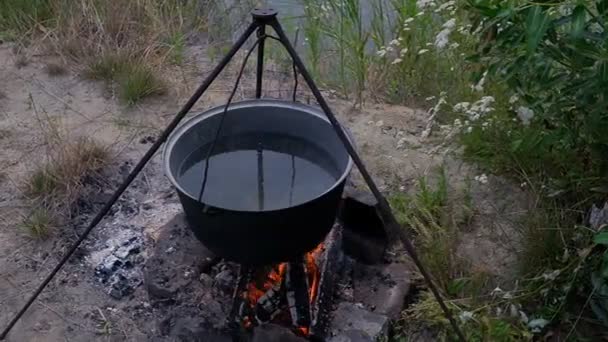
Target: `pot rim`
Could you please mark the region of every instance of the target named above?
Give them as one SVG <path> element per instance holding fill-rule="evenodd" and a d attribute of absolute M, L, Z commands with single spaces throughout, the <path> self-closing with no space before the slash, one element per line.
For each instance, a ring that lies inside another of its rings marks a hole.
<path fill-rule="evenodd" d="M 340 177 L 335 181 L 333 185 L 327 188 L 324 192 L 309 200 L 293 206 L 289 206 L 268 210 L 238 210 L 207 204 L 199 200 L 186 191 L 178 182 L 171 171 L 169 156 L 180 137 L 186 132 L 200 122 L 213 116 L 222 114 L 224 110 L 225 105 L 221 105 L 207 110 L 188 119 L 173 132 L 168 138 L 165 144 L 162 154 L 165 174 L 169 179 L 172 184 L 177 190 L 191 199 L 206 206 L 216 208 L 227 211 L 238 212 L 264 213 L 280 211 L 304 205 L 326 195 L 344 182 L 352 169 L 353 161 L 350 155 L 347 151 L 348 161 Z M 232 110 L 237 109 L 265 106 L 293 109 L 299 110 L 326 122 L 333 129 L 330 121 L 320 109 L 312 106 L 300 103 L 289 101 L 273 99 L 254 99 L 250 100 L 239 101 L 229 105 L 228 112 Z M 348 131 L 342 127 L 348 139 L 352 142 L 352 139 Z"/>

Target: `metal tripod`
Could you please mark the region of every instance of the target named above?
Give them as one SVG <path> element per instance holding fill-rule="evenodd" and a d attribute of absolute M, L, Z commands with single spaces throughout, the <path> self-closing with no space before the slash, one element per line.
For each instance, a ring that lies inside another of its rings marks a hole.
<path fill-rule="evenodd" d="M 173 119 L 104 206 L 93 219 L 80 237 L 71 247 L 58 264 L 44 280 L 0 335 L 0 340 L 4 340 L 14 326 L 53 278 L 107 213 L 162 145 L 177 126 L 252 34 L 257 31 L 259 37 L 256 86 L 256 98 L 260 98 L 262 94 L 262 83 L 264 64 L 264 39 L 266 39 L 266 29 L 269 25 L 277 34 L 277 40 L 283 45 L 292 59 L 297 71 L 301 74 L 318 103 L 329 120 L 377 201 L 377 208 L 390 234 L 399 238 L 425 280 L 427 285 L 432 292 L 451 324 L 455 333 L 462 342 L 466 340 L 453 316 L 443 300 L 439 291 L 434 284 L 430 275 L 422 264 L 405 230 L 400 226 L 392 212 L 388 202 L 379 190 L 358 154 L 340 125 L 282 28 L 277 18 L 277 12 L 272 9 L 255 9 L 252 13 L 253 20 L 226 55 L 212 71 Z"/>

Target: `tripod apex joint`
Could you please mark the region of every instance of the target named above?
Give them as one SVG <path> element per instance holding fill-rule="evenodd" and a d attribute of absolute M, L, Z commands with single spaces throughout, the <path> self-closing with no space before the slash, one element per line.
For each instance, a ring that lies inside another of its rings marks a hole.
<path fill-rule="evenodd" d="M 261 22 L 267 22 L 271 21 L 275 19 L 278 13 L 276 9 L 270 8 L 256 8 L 251 12 L 252 18 L 253 16 L 254 21 Z"/>

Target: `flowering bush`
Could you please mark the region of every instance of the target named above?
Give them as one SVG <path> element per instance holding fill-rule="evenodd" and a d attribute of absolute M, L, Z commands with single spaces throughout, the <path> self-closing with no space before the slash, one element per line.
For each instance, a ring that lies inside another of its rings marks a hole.
<path fill-rule="evenodd" d="M 608 169 L 608 87 L 608 49 L 604 27 L 608 14 L 608 1 L 541 1 L 533 4 L 524 1 L 470 0 L 469 5 L 474 15 L 474 26 L 479 37 L 479 52 L 470 59 L 484 66 L 488 76 L 496 82 L 504 83 L 511 96 L 508 109 L 522 125 L 521 132 L 530 127 L 535 134 L 528 134 L 511 141 L 510 153 L 517 156 L 522 148 L 528 150 L 536 148 L 546 165 L 534 165 L 539 169 L 526 170 L 551 178 L 554 193 L 587 195 L 591 192 L 605 189 L 607 183 L 603 176 Z"/>

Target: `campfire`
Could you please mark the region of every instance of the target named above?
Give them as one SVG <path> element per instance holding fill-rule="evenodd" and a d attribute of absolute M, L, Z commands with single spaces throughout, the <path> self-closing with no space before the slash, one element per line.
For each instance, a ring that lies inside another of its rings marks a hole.
<path fill-rule="evenodd" d="M 272 323 L 290 327 L 297 334 L 307 338 L 311 333 L 311 328 L 318 312 L 317 300 L 320 289 L 322 261 L 326 251 L 325 243 L 322 243 L 313 250 L 305 254 L 301 260 L 280 263 L 269 267 L 253 267 L 242 266 L 234 297 L 233 316 L 234 322 L 243 330 L 248 331 L 263 324 Z"/>

